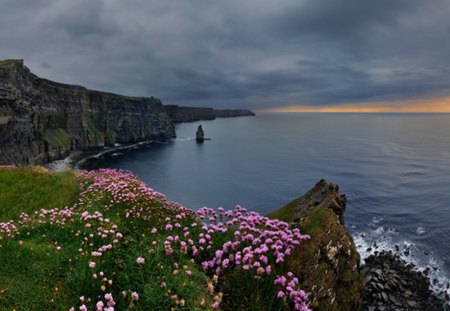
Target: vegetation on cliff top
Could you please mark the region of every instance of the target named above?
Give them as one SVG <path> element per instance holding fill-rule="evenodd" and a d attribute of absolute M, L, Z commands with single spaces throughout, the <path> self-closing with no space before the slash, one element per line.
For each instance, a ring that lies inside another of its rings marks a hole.
<path fill-rule="evenodd" d="M 130 173 L 113 170 L 103 170 L 91 172 L 54 174 L 41 169 L 0 168 L 0 309 L 30 310 L 35 309 L 69 310 L 159 310 L 176 309 L 281 310 L 290 309 L 307 310 L 307 294 L 300 289 L 299 280 L 286 269 L 285 260 L 306 237 L 297 229 L 291 230 L 286 222 L 272 220 L 240 207 L 228 211 L 203 208 L 198 211 L 193 211 L 168 201 L 163 195 L 149 188 Z"/>
<path fill-rule="evenodd" d="M 22 62 L 22 60 L 14 59 L 7 59 L 5 60 L 0 60 L 0 67 L 2 67 L 10 65 L 16 63 Z"/>

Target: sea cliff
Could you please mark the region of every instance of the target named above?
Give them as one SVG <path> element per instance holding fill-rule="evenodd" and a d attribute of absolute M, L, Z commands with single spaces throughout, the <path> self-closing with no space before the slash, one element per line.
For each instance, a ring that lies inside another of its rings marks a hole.
<path fill-rule="evenodd" d="M 253 115 L 251 111 L 239 110 L 215 110 L 211 108 L 164 106 L 159 99 L 151 97 L 132 97 L 91 90 L 81 86 L 62 84 L 37 77 L 23 64 L 23 60 L 0 61 L 0 164 L 32 165 L 43 164 L 68 156 L 71 152 L 97 150 L 117 144 L 126 145 L 152 140 L 166 140 L 176 137 L 174 122 L 181 122 L 212 119 L 216 117 L 226 117 L 246 115 Z"/>

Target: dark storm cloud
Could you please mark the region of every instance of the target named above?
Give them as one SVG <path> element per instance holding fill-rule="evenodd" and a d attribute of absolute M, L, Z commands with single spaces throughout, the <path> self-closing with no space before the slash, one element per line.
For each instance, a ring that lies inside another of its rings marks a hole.
<path fill-rule="evenodd" d="M 40 76 L 63 82 L 83 85 L 92 88 L 132 95 L 155 96 L 170 104 L 224 107 L 248 107 L 253 109 L 289 105 L 330 105 L 392 100 L 406 100 L 450 95 L 450 42 L 447 38 L 450 31 L 450 3 L 445 0 L 391 0 L 369 1 L 352 0 L 220 1 L 194 0 L 190 1 L 48 0 L 1 0 L 0 5 L 0 58 L 23 58 L 32 71 Z"/>

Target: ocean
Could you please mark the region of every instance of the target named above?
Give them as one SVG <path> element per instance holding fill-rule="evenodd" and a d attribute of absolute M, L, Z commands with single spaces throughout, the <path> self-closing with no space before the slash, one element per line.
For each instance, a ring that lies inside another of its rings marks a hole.
<path fill-rule="evenodd" d="M 315 113 L 299 114 L 278 113 L 262 114 L 256 116 L 213 120 L 178 124 L 176 128 L 178 138 L 166 143 L 156 143 L 126 152 L 103 156 L 87 164 L 88 169 L 104 167 L 129 170 L 156 190 L 165 194 L 171 200 L 193 209 L 205 206 L 231 208 L 238 204 L 248 209 L 267 214 L 303 194 L 322 178 L 339 185 L 342 193 L 348 197 L 345 223 L 363 257 L 382 249 L 392 250 L 428 273 L 436 289 L 443 290 L 449 285 L 450 268 L 450 114 L 327 114 Z M 203 126 L 205 137 L 212 138 L 200 145 L 194 141 L 198 124 Z"/>

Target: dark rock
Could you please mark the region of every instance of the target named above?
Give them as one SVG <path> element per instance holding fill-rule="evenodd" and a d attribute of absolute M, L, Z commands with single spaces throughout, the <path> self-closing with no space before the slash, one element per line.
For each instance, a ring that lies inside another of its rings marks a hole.
<path fill-rule="evenodd" d="M 199 125 L 196 133 L 196 141 L 199 142 L 203 142 L 205 138 L 204 137 L 204 133 L 202 127 L 202 125 Z"/>
<path fill-rule="evenodd" d="M 377 255 L 373 255 L 365 259 L 366 265 L 364 268 L 365 276 L 369 281 L 365 283 L 366 288 L 363 299 L 362 310 L 379 310 L 383 308 L 386 310 L 433 310 L 437 311 L 441 310 L 445 310 L 445 299 L 438 296 L 430 290 L 430 281 L 425 274 L 415 271 L 413 265 L 408 265 L 398 257 L 388 252 L 382 252 Z M 379 280 L 376 282 L 374 275 L 376 275 Z M 383 284 L 378 281 L 385 280 Z M 373 276 L 369 280 L 368 276 Z"/>

